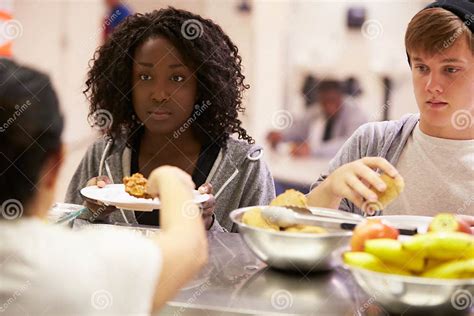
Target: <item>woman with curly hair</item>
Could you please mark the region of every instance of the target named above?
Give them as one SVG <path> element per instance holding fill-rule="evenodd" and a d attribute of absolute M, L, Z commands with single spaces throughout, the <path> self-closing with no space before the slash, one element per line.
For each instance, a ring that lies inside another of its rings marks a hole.
<path fill-rule="evenodd" d="M 106 116 L 102 125 L 105 137 L 95 142 L 89 149 L 79 166 L 69 186 L 66 198 L 66 202 L 83 203 L 79 190 L 88 184 L 103 186 L 106 182 L 121 183 L 123 177 L 138 172 L 147 177 L 152 169 L 164 165 L 177 166 L 192 175 L 193 181 L 205 192 L 216 192 L 204 206 L 203 217 L 207 229 L 218 230 L 235 230 L 228 216 L 229 212 L 239 207 L 267 204 L 275 197 L 273 180 L 265 163 L 260 159 L 263 153 L 262 148 L 253 144 L 253 140 L 241 125 L 238 114 L 244 111 L 241 94 L 250 87 L 244 83 L 241 61 L 238 49 L 220 27 L 212 21 L 186 11 L 169 7 L 144 14 L 136 14 L 126 19 L 111 35 L 108 41 L 96 51 L 87 81 L 85 93 L 91 102 L 89 118 Z M 100 220 L 135 223 L 150 225 L 159 225 L 157 212 L 122 212 L 109 208 L 105 210 L 85 200 L 91 211 L 84 217 L 91 221 Z M 240 140 L 232 138 L 231 134 L 237 134 Z"/>

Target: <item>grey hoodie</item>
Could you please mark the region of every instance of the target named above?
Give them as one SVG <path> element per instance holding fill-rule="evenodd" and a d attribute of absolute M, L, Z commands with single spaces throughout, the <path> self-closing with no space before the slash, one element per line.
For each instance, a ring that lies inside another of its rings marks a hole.
<path fill-rule="evenodd" d="M 206 181 L 212 184 L 216 200 L 215 215 L 216 219 L 210 230 L 226 231 L 237 231 L 228 215 L 232 210 L 242 207 L 258 205 L 268 205 L 275 196 L 275 190 L 272 176 L 266 164 L 261 158 L 264 150 L 259 146 L 230 138 L 227 142 L 227 149 L 221 149 Z M 69 203 L 81 204 L 84 202 L 79 191 L 84 187 L 89 179 L 101 175 L 106 175 L 115 183 L 122 183 L 122 177 L 130 175 L 131 163 L 131 149 L 127 147 L 123 140 L 114 141 L 103 138 L 91 145 L 76 171 L 70 183 L 64 200 Z M 107 220 L 111 222 L 125 222 L 137 224 L 134 212 L 130 211 L 125 212 L 117 211 L 110 214 Z M 82 217 L 88 219 L 93 219 L 92 214 L 89 212 Z"/>
<path fill-rule="evenodd" d="M 326 179 L 328 175 L 341 166 L 347 163 L 366 157 L 371 157 L 376 156 L 383 157 L 393 165 L 396 165 L 403 150 L 419 119 L 419 114 L 406 114 L 399 120 L 367 123 L 358 128 L 354 133 L 344 144 L 337 154 L 329 163 L 328 172 L 321 175 L 314 185 L 317 186 Z M 345 211 L 362 214 L 361 210 L 348 200 L 344 198 L 338 208 Z"/>

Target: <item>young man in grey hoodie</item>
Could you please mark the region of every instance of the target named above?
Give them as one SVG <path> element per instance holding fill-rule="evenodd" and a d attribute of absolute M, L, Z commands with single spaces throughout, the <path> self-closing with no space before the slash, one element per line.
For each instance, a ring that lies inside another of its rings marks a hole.
<path fill-rule="evenodd" d="M 474 127 L 472 123 L 474 111 L 473 101 L 474 97 L 474 2 L 449 0 L 434 3 L 418 13 L 411 21 L 406 32 L 405 42 L 411 70 L 415 96 L 420 114 L 407 114 L 399 120 L 365 124 L 356 131 L 330 163 L 329 172 L 318 179 L 315 187 L 308 195 L 309 203 L 315 206 L 337 208 L 350 212 L 364 213 L 366 205 L 377 201 L 377 196 L 371 188 L 375 187 L 380 191 L 385 191 L 386 186 L 375 169 L 379 170 L 395 178 L 404 176 L 405 189 L 398 198 L 384 210 L 384 214 L 434 215 L 439 212 L 449 212 L 461 214 L 474 226 Z"/>

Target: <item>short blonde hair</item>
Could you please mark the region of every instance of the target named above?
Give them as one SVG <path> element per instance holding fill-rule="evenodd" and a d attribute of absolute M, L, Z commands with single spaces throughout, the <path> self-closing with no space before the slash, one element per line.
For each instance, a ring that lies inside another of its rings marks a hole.
<path fill-rule="evenodd" d="M 440 8 L 429 8 L 419 12 L 413 17 L 408 26 L 405 37 L 405 44 L 407 52 L 409 56 L 415 53 L 424 53 L 432 56 L 452 46 L 456 40 L 465 40 L 474 55 L 474 38 L 472 32 L 465 23 L 474 23 L 474 14 L 470 20 L 464 22 L 457 16 L 450 11 Z"/>

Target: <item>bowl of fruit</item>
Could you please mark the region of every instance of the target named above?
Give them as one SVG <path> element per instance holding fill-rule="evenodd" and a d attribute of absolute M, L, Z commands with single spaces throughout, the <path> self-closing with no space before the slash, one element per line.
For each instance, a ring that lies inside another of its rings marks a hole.
<path fill-rule="evenodd" d="M 433 218 L 426 232 L 415 235 L 408 238 L 399 238 L 398 231 L 380 219 L 370 219 L 357 226 L 351 239 L 351 251 L 344 252 L 342 257 L 345 267 L 349 269 L 360 287 L 375 301 L 388 311 L 396 313 L 403 313 L 411 309 L 421 310 L 425 309 L 438 310 L 446 310 L 449 315 L 458 312 L 468 312 L 473 303 L 474 291 L 474 237 L 471 233 L 469 226 L 451 214 L 440 214 Z"/>

